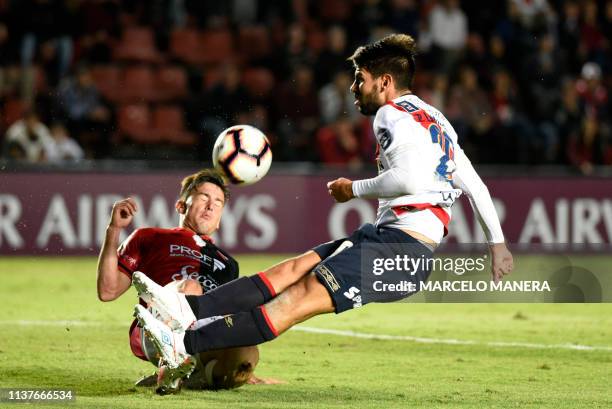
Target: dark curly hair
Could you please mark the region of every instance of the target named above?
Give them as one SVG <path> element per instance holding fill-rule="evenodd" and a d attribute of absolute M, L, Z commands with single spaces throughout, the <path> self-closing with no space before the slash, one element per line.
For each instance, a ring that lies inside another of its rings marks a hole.
<path fill-rule="evenodd" d="M 363 46 L 358 47 L 353 54 L 348 60 L 352 63 L 355 68 L 363 68 L 370 72 L 375 79 L 386 73 L 392 76 L 399 89 L 411 89 L 416 67 L 415 59 L 416 53 L 416 45 L 415 41 L 411 36 L 404 34 L 391 34 L 373 43 Z"/>

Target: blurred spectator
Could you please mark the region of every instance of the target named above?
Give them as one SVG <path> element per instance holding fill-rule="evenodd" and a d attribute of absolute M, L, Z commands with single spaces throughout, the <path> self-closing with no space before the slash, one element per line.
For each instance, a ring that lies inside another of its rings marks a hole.
<path fill-rule="evenodd" d="M 100 157 L 106 154 L 112 117 L 111 112 L 104 103 L 94 83 L 90 70 L 87 66 L 80 66 L 77 70 L 75 77 L 64 80 L 59 88 L 56 101 L 58 110 L 67 121 L 68 128 L 72 134 L 78 135 L 81 143 L 85 148 L 88 157 Z"/>
<path fill-rule="evenodd" d="M 487 65 L 488 69 L 497 70 L 506 68 L 509 66 L 508 61 L 506 49 L 506 45 L 503 40 L 501 36 L 494 34 L 489 40 L 489 60 L 487 61 Z"/>
<path fill-rule="evenodd" d="M 287 31 L 288 36 L 286 46 L 282 48 L 276 53 L 275 58 L 274 69 L 277 76 L 281 78 L 286 78 L 290 77 L 296 68 L 300 66 L 314 66 L 314 57 L 312 52 L 308 49 L 306 41 L 305 32 L 303 26 L 297 23 L 290 25 Z"/>
<path fill-rule="evenodd" d="M 54 142 L 47 127 L 40 121 L 36 112 L 31 110 L 26 112 L 23 118 L 17 121 L 8 128 L 4 139 L 5 149 L 10 158 L 21 160 L 31 163 L 44 163 L 48 161 L 49 156 L 53 149 Z"/>
<path fill-rule="evenodd" d="M 9 26 L 8 21 L 4 21 L 0 18 L 0 99 L 11 94 L 16 95 L 19 87 L 20 75 L 18 64 L 18 52 L 13 34 L 9 30 Z"/>
<path fill-rule="evenodd" d="M 73 19 L 67 6 L 63 0 L 26 0 L 18 2 L 16 18 L 22 23 L 23 36 L 21 47 L 21 54 L 22 66 L 27 72 L 33 62 L 38 50 L 46 71 L 49 82 L 54 85 L 68 73 L 72 59 L 73 51 L 73 44 L 72 37 L 74 31 Z"/>
<path fill-rule="evenodd" d="M 216 137 L 221 131 L 234 123 L 239 112 L 250 110 L 251 102 L 247 91 L 241 82 L 241 72 L 235 64 L 226 64 L 221 69 L 221 77 L 219 82 L 215 84 L 208 90 L 204 90 L 201 94 L 194 97 L 186 106 L 188 122 L 192 124 L 192 128 L 196 133 L 204 135 L 204 149 L 211 148 Z"/>
<path fill-rule="evenodd" d="M 352 122 L 347 115 L 339 117 L 334 123 L 319 129 L 316 135 L 316 140 L 317 148 L 321 161 L 326 164 L 343 164 L 357 167 L 362 164 L 362 160 L 360 156 L 360 144 Z"/>
<path fill-rule="evenodd" d="M 468 36 L 462 62 L 463 65 L 468 65 L 475 69 L 484 86 L 488 88 L 488 84 L 490 84 L 491 76 L 491 68 L 488 64 L 489 58 L 483 39 L 478 33 L 470 33 Z"/>
<path fill-rule="evenodd" d="M 538 151 L 539 163 L 551 163 L 557 160 L 559 149 L 559 136 L 554 121 L 554 117 L 560 98 L 561 71 L 559 71 L 560 61 L 552 35 L 546 34 L 540 38 L 538 50 L 526 63 L 524 78 L 530 78 L 526 85 L 530 88 L 527 93 L 531 102 L 530 117 L 536 124 L 536 148 Z"/>
<path fill-rule="evenodd" d="M 438 72 L 449 74 L 453 70 L 457 63 L 466 44 L 468 31 L 467 18 L 463 12 L 459 7 L 458 0 L 443 0 L 432 9 L 429 19 L 429 28 L 433 46 L 432 50 L 433 58 L 436 64 Z"/>
<path fill-rule="evenodd" d="M 567 148 L 568 161 L 583 174 L 588 175 L 593 172 L 593 166 L 599 163 L 603 163 L 603 139 L 600 130 L 599 123 L 593 115 L 588 115 L 582 118 L 580 129 L 578 133 L 569 137 Z"/>
<path fill-rule="evenodd" d="M 332 82 L 324 86 L 319 92 L 319 101 L 322 119 L 324 124 L 330 123 L 342 116 L 347 116 L 354 121 L 360 116 L 354 105 L 354 97 L 350 90 L 351 82 L 351 78 L 347 72 L 341 71 L 335 75 Z"/>
<path fill-rule="evenodd" d="M 605 44 L 611 40 L 605 38 L 603 32 L 599 26 L 598 17 L 598 7 L 596 2 L 592 0 L 584 2 L 583 9 L 583 22 L 581 26 L 581 49 L 583 49 L 585 54 L 584 59 L 596 62 L 600 65 L 605 64 L 606 58 L 606 53 Z"/>
<path fill-rule="evenodd" d="M 480 88 L 475 71 L 471 67 L 465 66 L 461 68 L 459 75 L 459 82 L 451 88 L 446 113 L 447 117 L 452 123 L 460 138 L 460 143 L 468 145 L 476 145 L 477 147 L 475 154 L 480 161 L 489 162 L 493 159 L 493 149 L 490 132 L 493 124 L 493 111 L 487 94 Z"/>
<path fill-rule="evenodd" d="M 276 112 L 278 120 L 279 141 L 285 160 L 314 160 L 314 147 L 311 141 L 319 119 L 319 109 L 318 100 L 314 85 L 313 71 L 309 66 L 303 65 L 295 69 L 291 80 L 285 83 L 278 92 L 276 103 Z"/>
<path fill-rule="evenodd" d="M 557 111 L 555 115 L 555 121 L 558 127 L 562 146 L 567 147 L 569 140 L 577 141 L 581 127 L 583 108 L 578 96 L 575 81 L 571 80 L 567 80 L 563 85 L 562 92 L 561 105 L 557 107 Z M 565 159 L 570 159 L 566 157 Z"/>
<path fill-rule="evenodd" d="M 73 162 L 78 161 L 84 158 L 84 152 L 77 142 L 73 139 L 69 137 L 66 127 L 60 122 L 56 122 L 51 125 L 50 131 L 54 141 L 52 148 L 49 152 L 48 162 L 59 164 L 67 162 Z"/>
<path fill-rule="evenodd" d="M 430 95 L 429 102 L 433 107 L 439 107 L 443 110 L 446 105 L 446 99 L 448 92 L 448 78 L 444 75 L 436 75 L 433 79 L 432 90 Z"/>
<path fill-rule="evenodd" d="M 494 74 L 493 81 L 493 90 L 491 96 L 491 100 L 495 115 L 494 133 L 496 139 L 491 143 L 495 146 L 494 153 L 494 162 L 511 163 L 524 163 L 528 162 L 530 153 L 535 142 L 535 132 L 532 125 L 522 111 L 522 105 L 516 90 L 508 71 L 500 70 Z"/>
<path fill-rule="evenodd" d="M 416 37 L 418 36 L 419 14 L 418 4 L 416 0 L 390 0 L 387 5 L 386 13 L 384 20 L 386 25 L 390 26 L 394 31 L 408 34 Z"/>
<path fill-rule="evenodd" d="M 576 83 L 576 88 L 585 110 L 587 114 L 594 115 L 599 118 L 606 117 L 610 114 L 607 109 L 608 99 L 608 92 L 606 88 L 601 82 L 601 68 L 595 63 L 589 62 L 583 66 L 581 73 L 581 77 Z"/>
<path fill-rule="evenodd" d="M 580 26 L 580 9 L 578 3 L 570 0 L 563 3 L 561 20 L 558 27 L 559 31 L 559 44 L 564 44 L 560 51 L 564 65 L 569 72 L 574 73 L 580 71 L 580 56 L 584 57 L 586 53 L 584 48 L 580 48 L 581 27 Z"/>
<path fill-rule="evenodd" d="M 546 31 L 548 24 L 552 22 L 552 12 L 546 0 L 510 0 L 516 7 L 517 13 L 518 11 L 519 20 L 523 27 L 532 33 L 540 33 Z"/>
<path fill-rule="evenodd" d="M 111 61 L 112 57 L 112 50 L 111 43 L 119 38 L 120 31 L 119 18 L 119 3 L 115 0 L 82 1 L 77 11 L 77 18 L 79 25 L 79 57 L 83 60 L 89 63 L 106 63 Z"/>
<path fill-rule="evenodd" d="M 327 46 L 318 56 L 316 64 L 316 80 L 318 86 L 322 86 L 331 82 L 336 73 L 343 71 L 347 71 L 351 68 L 347 60 L 347 36 L 343 27 L 339 26 L 333 26 L 328 29 L 327 36 Z"/>

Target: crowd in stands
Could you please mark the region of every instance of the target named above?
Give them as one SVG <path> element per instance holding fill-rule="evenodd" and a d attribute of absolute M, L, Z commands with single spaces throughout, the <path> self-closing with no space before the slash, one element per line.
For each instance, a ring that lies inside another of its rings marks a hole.
<path fill-rule="evenodd" d="M 351 93 L 352 71 L 346 60 L 358 46 L 397 31 L 415 36 L 420 49 L 413 92 L 445 113 L 459 134 L 459 142 L 474 162 L 497 164 L 566 164 L 588 175 L 596 165 L 612 165 L 612 137 L 609 92 L 611 78 L 612 0 L 512 0 L 485 2 L 449 0 L 227 0 L 223 2 L 191 0 L 0 0 L 0 138 L 3 158 L 37 163 L 75 161 L 85 158 L 179 158 L 208 160 L 214 140 L 221 130 L 239 122 L 257 126 L 270 136 L 276 161 L 307 161 L 356 166 L 373 161 L 375 143 L 370 119 L 357 114 Z"/>

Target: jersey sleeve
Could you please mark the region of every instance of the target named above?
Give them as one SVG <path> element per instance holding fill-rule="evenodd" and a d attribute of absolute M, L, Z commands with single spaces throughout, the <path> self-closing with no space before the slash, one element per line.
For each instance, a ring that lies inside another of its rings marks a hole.
<path fill-rule="evenodd" d="M 117 251 L 118 259 L 118 269 L 130 278 L 134 272 L 139 270 L 142 262 L 142 245 L 145 240 L 146 235 L 144 229 L 137 229 L 129 235 L 123 243 L 119 247 Z"/>
<path fill-rule="evenodd" d="M 487 187 L 476 172 L 467 156 L 461 148 L 457 147 L 455 151 L 455 159 L 456 169 L 453 175 L 453 185 L 462 190 L 468 197 L 474 212 L 489 244 L 504 243 L 504 237 L 498 216 Z"/>
<path fill-rule="evenodd" d="M 427 165 L 422 154 L 423 144 L 421 140 L 416 137 L 415 128 L 416 124 L 413 119 L 408 116 L 393 112 L 395 108 L 388 106 L 383 106 L 377 113 L 374 123 L 374 132 L 380 149 L 379 154 L 385 156 L 388 168 L 373 178 L 355 181 L 353 183 L 353 193 L 356 197 L 367 198 L 386 198 L 417 193 L 424 188 L 424 180 L 419 176 Z"/>

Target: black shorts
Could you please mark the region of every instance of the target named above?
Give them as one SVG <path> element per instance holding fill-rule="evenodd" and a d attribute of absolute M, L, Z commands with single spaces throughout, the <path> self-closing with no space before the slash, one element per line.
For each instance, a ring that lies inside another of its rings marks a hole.
<path fill-rule="evenodd" d="M 401 230 L 393 228 L 376 227 L 371 224 L 365 224 L 345 238 L 325 243 L 312 249 L 323 259 L 313 270 L 320 282 L 327 288 L 333 301 L 336 313 L 359 307 L 371 302 L 389 302 L 401 300 L 417 292 L 420 284 L 427 280 L 431 271 L 433 252 L 430 248 Z"/>

